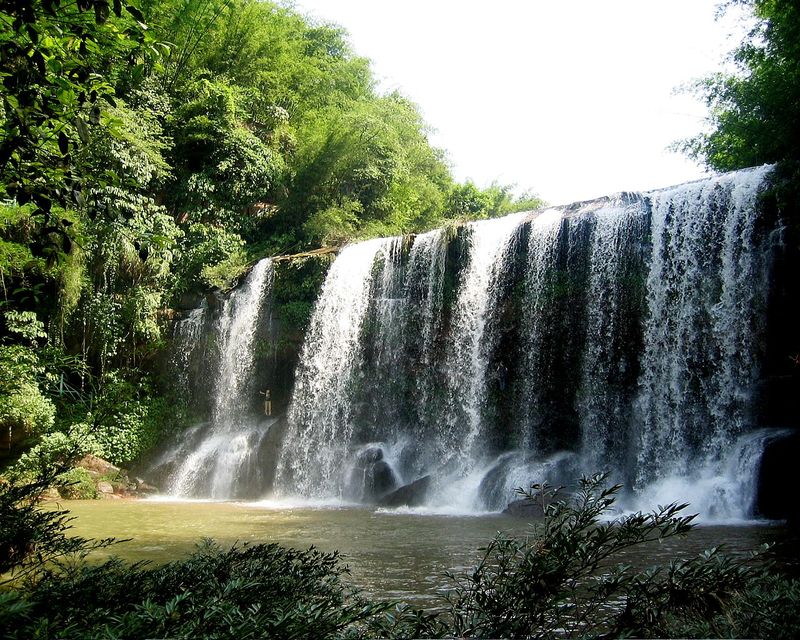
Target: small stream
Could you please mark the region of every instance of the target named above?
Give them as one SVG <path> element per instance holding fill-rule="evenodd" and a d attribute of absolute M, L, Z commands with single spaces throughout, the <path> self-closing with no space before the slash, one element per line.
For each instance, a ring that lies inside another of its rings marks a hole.
<path fill-rule="evenodd" d="M 456 572 L 475 566 L 483 553 L 479 550 L 499 531 L 525 536 L 531 530 L 525 522 L 500 515 L 452 516 L 376 510 L 363 507 L 292 507 L 273 504 L 193 501 L 61 501 L 61 506 L 74 514 L 73 533 L 87 537 L 132 538 L 105 551 L 129 561 L 146 560 L 159 563 L 184 557 L 203 538 L 213 538 L 225 547 L 235 543 L 276 543 L 304 550 L 312 545 L 324 551 L 338 550 L 351 571 L 350 582 L 374 597 L 400 600 L 421 607 L 436 607 L 438 597 L 451 584 L 444 574 L 448 571 Z M 679 555 L 686 557 L 723 543 L 731 553 L 745 554 L 765 543 L 779 541 L 787 537 L 784 527 L 768 524 L 698 526 L 688 537 L 670 539 L 628 552 L 620 560 L 642 568 L 671 560 Z"/>

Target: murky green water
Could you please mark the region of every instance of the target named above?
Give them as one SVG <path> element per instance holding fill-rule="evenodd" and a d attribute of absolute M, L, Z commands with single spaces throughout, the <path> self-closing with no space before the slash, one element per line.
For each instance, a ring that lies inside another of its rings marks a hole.
<path fill-rule="evenodd" d="M 481 556 L 480 548 L 500 530 L 522 535 L 529 529 L 524 522 L 498 515 L 468 516 L 447 516 L 375 511 L 367 508 L 272 508 L 251 504 L 225 503 L 140 501 L 65 501 L 60 504 L 76 517 L 72 524 L 74 533 L 87 537 L 133 538 L 113 547 L 109 552 L 128 560 L 167 561 L 185 556 L 201 538 L 210 537 L 223 544 L 274 542 L 301 549 L 313 546 L 325 551 L 339 550 L 350 568 L 352 582 L 372 595 L 426 605 L 433 603 L 438 593 L 449 584 L 444 573 L 473 566 Z M 667 540 L 628 554 L 624 561 L 643 566 L 665 562 L 679 554 L 692 555 L 704 549 L 725 543 L 731 552 L 744 553 L 783 536 L 782 529 L 774 526 L 700 526 L 687 538 Z"/>

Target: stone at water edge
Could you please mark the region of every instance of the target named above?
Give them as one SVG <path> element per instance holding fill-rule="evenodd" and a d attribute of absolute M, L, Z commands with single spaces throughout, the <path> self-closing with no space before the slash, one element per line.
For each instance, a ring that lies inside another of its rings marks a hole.
<path fill-rule="evenodd" d="M 541 499 L 537 495 L 535 500 L 524 498 L 512 501 L 507 506 L 502 512 L 502 514 L 518 518 L 539 520 L 544 518 L 544 511 Z M 556 501 L 565 501 L 568 497 L 568 492 L 560 490 L 553 495 L 546 498 L 545 502 L 545 506 L 551 504 Z"/>
<path fill-rule="evenodd" d="M 101 481 L 96 484 L 98 492 L 105 494 L 114 494 L 114 488 L 111 483 L 105 481 Z"/>
<path fill-rule="evenodd" d="M 75 463 L 75 467 L 80 467 L 88 471 L 90 475 L 94 477 L 111 474 L 118 474 L 121 472 L 120 468 L 101 458 L 92 454 L 87 454 Z"/>
<path fill-rule="evenodd" d="M 137 477 L 134 480 L 135 491 L 142 494 L 154 494 L 159 493 L 159 489 L 155 486 L 151 485 L 142 479 Z"/>
<path fill-rule="evenodd" d="M 382 497 L 378 502 L 378 506 L 391 507 L 397 507 L 404 506 L 415 507 L 424 504 L 431 482 L 431 475 L 426 475 L 413 482 L 409 483 Z"/>
<path fill-rule="evenodd" d="M 383 460 L 373 463 L 367 471 L 365 492 L 369 494 L 364 497 L 373 498 L 379 498 L 389 493 L 396 488 L 397 484 L 395 475 L 390 465 Z"/>

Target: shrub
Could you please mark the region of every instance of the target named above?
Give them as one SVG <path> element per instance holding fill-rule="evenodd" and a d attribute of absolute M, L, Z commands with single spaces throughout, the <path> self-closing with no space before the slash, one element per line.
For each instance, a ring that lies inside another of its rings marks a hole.
<path fill-rule="evenodd" d="M 0 428 L 12 433 L 15 439 L 27 438 L 45 431 L 53 425 L 55 414 L 55 408 L 52 402 L 42 394 L 37 378 L 44 371 L 35 352 L 31 348 L 19 345 L 0 345 Z"/>
<path fill-rule="evenodd" d="M 95 549 L 106 547 L 113 543 L 113 538 L 94 541 L 77 536 L 68 536 L 69 523 L 71 519 L 66 511 L 58 509 L 41 509 L 39 503 L 42 493 L 48 487 L 64 483 L 60 477 L 66 469 L 73 456 L 67 455 L 56 463 L 41 466 L 33 480 L 19 480 L 14 484 L 0 479 L 0 577 L 0 587 L 19 582 L 23 577 L 33 581 L 44 569 L 60 558 L 77 554 L 82 557 Z M 24 594 L 12 594 L 0 599 L 0 629 L 6 629 L 6 621 L 30 609 L 28 603 L 24 601 Z"/>
<path fill-rule="evenodd" d="M 44 435 L 37 444 L 23 454 L 10 469 L 12 477 L 20 480 L 24 479 L 29 481 L 38 477 L 64 460 L 80 457 L 88 453 L 99 455 L 100 447 L 95 439 L 91 429 L 88 425 L 81 423 L 70 426 L 67 432 L 54 432 Z"/>
<path fill-rule="evenodd" d="M 92 415 L 85 417 L 92 425 L 92 438 L 97 447 L 91 452 L 117 465 L 125 465 L 135 460 L 159 442 L 181 417 L 175 406 L 170 404 L 165 398 L 151 395 L 152 391 L 147 380 L 133 381 L 126 380 L 117 372 L 112 372 L 105 377 L 103 391 L 97 398 Z"/>
<path fill-rule="evenodd" d="M 58 490 L 62 498 L 69 499 L 95 499 L 99 498 L 99 493 L 92 478 L 86 469 L 78 467 L 68 470 L 58 476 L 57 481 L 59 485 Z"/>
<path fill-rule="evenodd" d="M 542 502 L 545 519 L 528 540 L 499 535 L 486 548 L 484 558 L 474 571 L 453 577 L 455 588 L 449 596 L 448 614 L 452 621 L 451 633 L 459 637 L 507 637 L 544 638 L 567 637 L 667 637 L 674 628 L 689 629 L 688 622 L 709 619 L 725 613 L 742 589 L 758 581 L 757 570 L 714 549 L 689 560 L 674 561 L 668 566 L 636 572 L 629 566 L 613 564 L 620 552 L 636 545 L 690 532 L 693 517 L 679 514 L 687 505 L 674 503 L 649 513 L 638 513 L 607 520 L 620 485 L 605 487 L 603 474 L 581 479 L 579 491 L 568 498 L 555 500 L 555 492 L 545 485 L 534 485 L 525 498 Z"/>
<path fill-rule="evenodd" d="M 382 616 L 393 607 L 388 603 L 371 603 L 342 584 L 343 569 L 336 553 L 322 553 L 316 550 L 300 551 L 282 548 L 275 544 L 235 547 L 225 551 L 207 540 L 189 558 L 152 569 L 112 560 L 100 566 L 64 565 L 44 575 L 25 596 L 29 607 L 15 616 L 7 616 L 7 638 L 30 638 L 35 630 L 47 629 L 52 636 L 65 639 L 169 637 L 174 638 L 312 638 L 357 637 L 366 633 L 369 628 L 417 630 L 416 620 L 424 622 L 427 618 L 395 611 L 391 619 Z"/>
<path fill-rule="evenodd" d="M 652 512 L 607 519 L 620 486 L 605 487 L 603 475 L 582 479 L 578 492 L 560 500 L 547 485 L 535 485 L 524 495 L 542 504 L 544 517 L 527 538 L 496 537 L 487 547 L 484 558 L 474 570 L 456 576 L 445 609 L 429 614 L 386 602 L 368 600 L 341 580 L 346 573 L 336 553 L 285 549 L 273 544 L 235 547 L 225 551 L 207 540 L 188 558 L 155 568 L 113 560 L 98 564 L 51 562 L 64 546 L 65 515 L 46 515 L 44 538 L 37 523 L 42 548 L 50 553 L 48 567 L 38 566 L 37 578 L 15 594 L 0 597 L 0 618 L 7 638 L 113 639 L 151 637 L 198 638 L 341 638 L 492 637 L 502 638 L 729 637 L 793 638 L 799 621 L 800 583 L 772 575 L 769 568 L 726 557 L 715 549 L 688 560 L 677 560 L 664 567 L 640 571 L 614 564 L 619 552 L 633 546 L 690 531 L 692 517 L 679 514 L 686 505 L 672 504 Z M 42 511 L 9 510 L 19 522 L 41 517 Z M 0 508 L 9 513 L 6 487 L 0 494 Z M 16 566 L 13 558 L 0 568 Z M 76 550 L 86 551 L 86 540 Z"/>

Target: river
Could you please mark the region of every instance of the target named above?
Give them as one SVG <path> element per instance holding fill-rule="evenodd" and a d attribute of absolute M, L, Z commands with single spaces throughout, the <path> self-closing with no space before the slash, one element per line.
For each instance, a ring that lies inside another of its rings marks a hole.
<path fill-rule="evenodd" d="M 224 546 L 236 543 L 276 543 L 300 549 L 314 546 L 324 551 L 338 550 L 351 571 L 350 581 L 374 597 L 398 600 L 425 607 L 436 606 L 437 599 L 450 583 L 444 573 L 472 567 L 480 560 L 482 547 L 499 531 L 520 535 L 531 533 L 529 525 L 523 521 L 500 515 L 450 516 L 397 511 L 385 511 L 362 507 L 298 507 L 261 503 L 141 500 L 114 501 L 61 501 L 61 506 L 73 513 L 73 534 L 94 538 L 113 537 L 130 540 L 116 545 L 104 552 L 130 561 L 145 560 L 160 563 L 184 557 L 203 538 L 212 538 Z M 699 526 L 687 537 L 670 539 L 627 552 L 623 561 L 642 567 L 666 562 L 679 555 L 688 556 L 723 543 L 731 553 L 745 554 L 765 543 L 785 540 L 786 532 L 782 526 L 766 524 Z"/>

